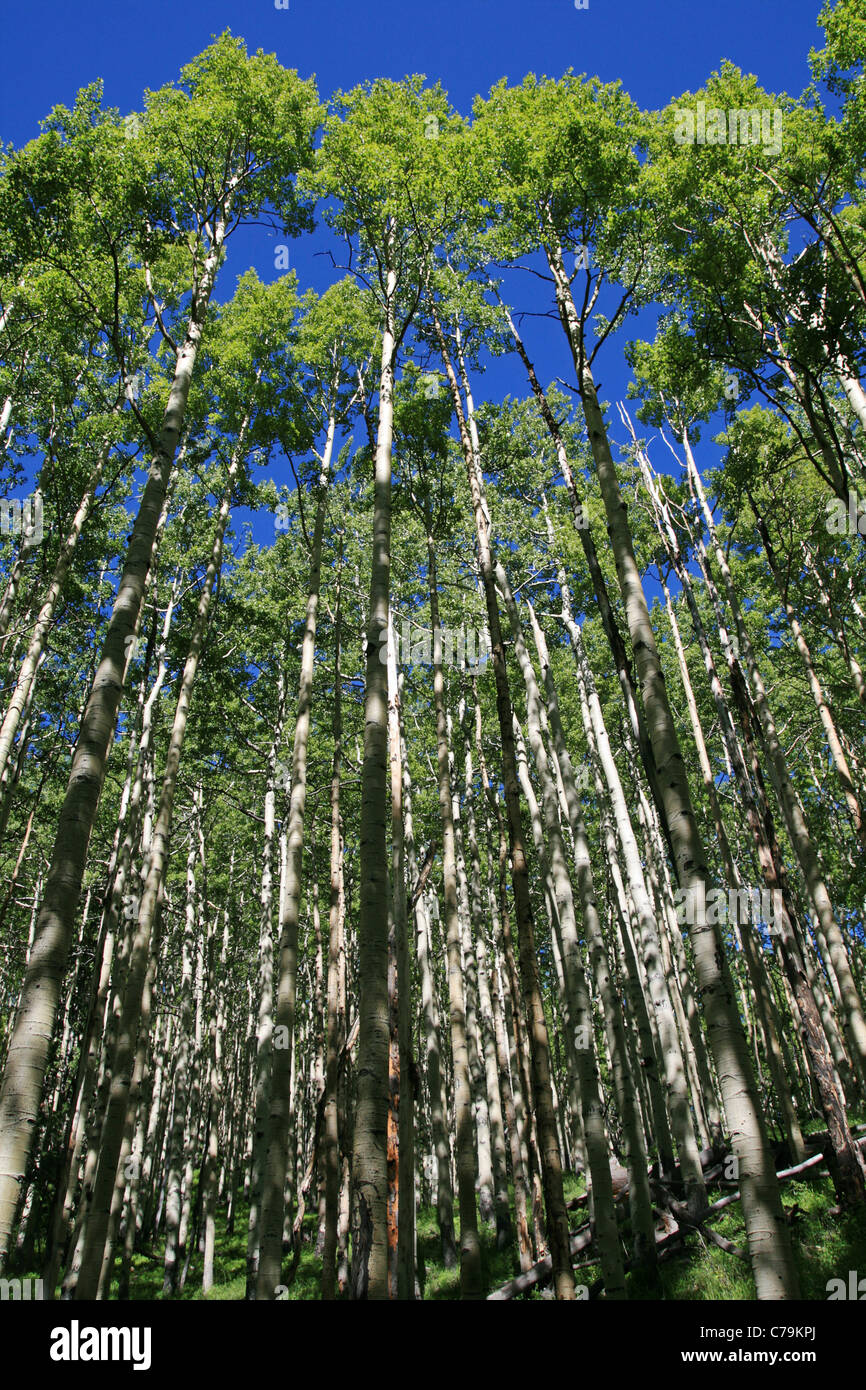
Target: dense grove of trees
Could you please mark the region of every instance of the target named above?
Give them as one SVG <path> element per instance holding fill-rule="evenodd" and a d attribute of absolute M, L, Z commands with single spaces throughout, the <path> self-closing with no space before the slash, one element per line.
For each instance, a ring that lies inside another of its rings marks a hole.
<path fill-rule="evenodd" d="M 557 1298 L 623 1298 L 696 1232 L 748 1263 L 757 1299 L 800 1297 L 783 1174 L 824 1172 L 836 1219 L 866 1207 L 866 1173 L 857 1122 L 866 1105 L 866 553 L 866 96 L 864 0 L 836 0 L 801 98 L 769 93 L 729 63 L 662 111 L 643 112 L 620 87 L 572 74 L 500 84 L 463 114 L 427 79 L 378 80 L 323 102 L 312 83 L 226 33 L 130 116 L 104 106 L 99 83 L 52 111 L 35 141 L 0 155 L 0 451 L 2 457 L 0 783 L 0 1265 L 43 1274 L 48 1297 L 129 1297 L 138 1251 L 159 1252 L 167 1297 L 182 1290 L 194 1255 L 206 1293 L 214 1283 L 219 1232 L 246 1232 L 246 1297 L 271 1300 L 291 1284 L 312 1231 L 325 1299 L 414 1299 L 423 1293 L 415 1212 L 434 1205 L 443 1258 L 467 1300 L 493 1293 L 485 1249 L 511 1251 L 513 1280 L 498 1298 L 549 1285 Z M 288 240 L 329 228 L 334 283 L 317 294 L 290 271 L 226 278 L 228 239 L 258 221 Z M 562 376 L 546 385 L 535 369 L 542 316 L 562 328 Z M 630 366 L 629 399 L 606 403 L 597 379 L 617 351 Z M 483 370 L 508 355 L 523 390 L 491 400 Z M 712 1228 L 732 1194 L 744 1227 L 741 1250 Z M 585 1178 L 585 1195 L 565 1200 L 572 1174 Z"/>

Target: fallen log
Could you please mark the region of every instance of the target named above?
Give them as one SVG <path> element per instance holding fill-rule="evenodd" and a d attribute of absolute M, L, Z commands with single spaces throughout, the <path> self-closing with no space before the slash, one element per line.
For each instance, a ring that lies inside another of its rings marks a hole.
<path fill-rule="evenodd" d="M 487 1301 L 507 1301 L 535 1287 L 543 1287 L 552 1276 L 552 1261 L 548 1254 L 527 1271 L 517 1276 L 487 1296 Z M 570 1237 L 570 1249 L 572 1257 L 578 1255 L 592 1244 L 594 1236 L 588 1222 Z M 681 1232 L 675 1221 L 671 1230 L 668 1225 L 664 1230 L 656 1231 L 656 1251 L 663 1252 L 673 1243 L 681 1238 Z M 623 1267 L 627 1271 L 637 1263 L 632 1259 L 626 1259 Z M 593 1297 L 594 1284 L 589 1291 L 589 1298 Z M 603 1286 L 603 1281 L 597 1281 L 598 1285 Z"/>
<path fill-rule="evenodd" d="M 700 1233 L 724 1251 L 732 1254 L 742 1261 L 748 1262 L 748 1253 L 729 1240 L 710 1228 L 702 1226 L 699 1227 Z"/>
<path fill-rule="evenodd" d="M 693 1230 L 726 1252 L 730 1253 L 743 1260 L 749 1259 L 747 1253 L 726 1238 L 706 1227 L 706 1222 L 719 1215 L 720 1211 L 715 1204 L 706 1206 L 696 1213 L 692 1213 L 689 1209 L 674 1198 L 673 1194 L 656 1180 L 653 1184 L 655 1199 L 659 1205 L 670 1212 L 680 1229 L 684 1231 Z M 725 1198 L 723 1203 L 728 1204 L 731 1199 Z"/>
<path fill-rule="evenodd" d="M 487 1296 L 487 1301 L 507 1301 L 535 1287 L 542 1287 L 552 1276 L 552 1260 L 549 1254 L 523 1272 Z M 573 1257 L 578 1255 L 592 1243 L 593 1235 L 588 1222 L 570 1237 L 570 1252 Z"/>
<path fill-rule="evenodd" d="M 723 1170 L 724 1160 L 728 1155 L 719 1147 L 702 1149 L 699 1156 L 706 1181 L 713 1181 Z M 611 1161 L 611 1166 L 614 1189 L 614 1202 L 620 1202 L 629 1195 L 629 1175 L 627 1170 L 619 1164 Z M 587 1205 L 589 1194 L 585 1193 L 568 1201 L 565 1206 L 568 1211 L 576 1211 Z M 648 1174 L 652 1179 L 657 1177 L 657 1162 L 648 1166 Z"/>

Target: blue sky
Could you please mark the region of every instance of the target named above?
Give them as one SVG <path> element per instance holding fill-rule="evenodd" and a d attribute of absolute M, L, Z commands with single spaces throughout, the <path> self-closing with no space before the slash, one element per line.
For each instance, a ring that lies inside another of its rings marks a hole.
<path fill-rule="evenodd" d="M 807 51 L 824 43 L 817 19 L 819 0 L 664 0 L 589 0 L 589 9 L 575 10 L 573 0 L 380 0 L 290 0 L 288 9 L 277 9 L 272 0 L 149 0 L 146 4 L 47 1 L 9 6 L 3 21 L 4 81 L 0 89 L 0 138 L 20 145 L 38 133 L 38 122 L 55 103 L 71 104 L 79 87 L 102 76 L 106 103 L 127 111 L 142 107 L 142 90 L 176 79 L 182 65 L 226 27 L 245 38 L 249 50 L 274 51 L 285 65 L 316 78 L 322 96 L 376 76 L 400 77 L 417 71 L 442 81 L 456 107 L 468 114 L 473 97 L 503 77 L 519 82 L 527 71 L 557 76 L 569 67 L 610 81 L 618 78 L 640 106 L 657 108 L 685 90 L 698 88 L 725 57 L 757 76 L 766 90 L 799 93 L 809 80 Z M 230 297 L 237 276 L 253 263 L 264 280 L 275 276 L 274 251 L 278 240 L 264 228 L 242 229 L 233 239 L 216 298 Z M 560 325 L 527 318 L 526 341 L 543 381 L 572 374 Z M 635 320 L 600 354 L 596 368 L 602 396 L 613 403 L 626 395 L 628 376 L 619 345 L 640 331 Z M 335 277 L 321 251 L 323 233 L 291 244 L 291 263 L 304 287 L 322 288 Z M 495 365 L 479 384 L 478 398 L 528 393 L 516 358 Z M 507 284 L 518 308 L 528 276 L 511 276 Z M 659 468 L 672 466 L 667 450 L 658 445 L 652 453 Z M 717 451 L 707 443 L 702 466 L 715 461 Z M 622 431 L 614 408 L 614 438 Z"/>
<path fill-rule="evenodd" d="M 277 11 L 272 0 L 153 0 L 132 4 L 119 0 L 39 1 L 6 6 L 3 21 L 4 79 L 0 92 L 0 129 L 4 138 L 19 143 L 34 135 L 38 121 L 57 100 L 69 104 L 78 88 L 98 76 L 104 77 L 107 101 L 128 110 L 139 106 L 142 89 L 174 79 L 181 65 L 226 27 L 245 38 L 249 48 L 265 48 L 305 76 L 315 74 L 323 93 L 377 76 L 399 77 L 414 71 L 441 78 L 455 104 L 463 109 L 502 76 L 519 80 L 528 69 L 556 76 L 569 66 L 609 81 L 619 78 L 640 105 L 659 106 L 681 91 L 697 86 L 725 56 L 758 76 L 766 88 L 799 92 L 808 80 L 807 52 L 821 43 L 817 0 L 665 0 L 589 0 L 589 9 L 576 11 L 572 0 L 289 0 L 289 9 Z"/>

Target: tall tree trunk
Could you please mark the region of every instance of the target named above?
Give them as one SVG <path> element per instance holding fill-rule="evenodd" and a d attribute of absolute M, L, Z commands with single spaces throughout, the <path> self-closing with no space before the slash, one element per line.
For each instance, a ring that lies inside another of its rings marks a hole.
<path fill-rule="evenodd" d="M 179 1012 L 179 1029 L 174 1071 L 174 1118 L 169 1146 L 169 1163 L 166 1198 L 166 1236 L 164 1260 L 163 1297 L 172 1296 L 178 1291 L 179 1261 L 179 1232 L 181 1217 L 182 1177 L 188 1116 L 190 1073 L 192 1069 L 193 956 L 196 916 L 196 873 L 197 847 L 192 837 L 186 865 L 186 898 L 185 927 L 182 946 L 182 970 L 178 993 Z"/>
<path fill-rule="evenodd" d="M 365 716 L 360 842 L 361 872 L 358 941 L 359 1013 L 360 1025 L 352 1171 L 353 1250 L 352 1265 L 352 1298 L 382 1300 L 388 1295 L 386 1210 L 387 1200 L 388 1028 L 387 958 L 388 954 L 388 922 L 383 906 L 388 902 L 388 858 L 386 836 L 387 715 L 387 671 L 379 656 L 387 635 L 390 584 L 391 460 L 393 429 L 393 395 L 396 355 L 395 306 L 398 273 L 390 263 L 386 272 L 385 321 L 382 343 L 374 482 L 373 540 L 366 653 Z M 388 225 L 388 253 L 392 253 L 397 229 Z"/>
<path fill-rule="evenodd" d="M 523 998 L 528 1023 L 530 1060 L 554 1286 L 557 1298 L 568 1301 L 576 1298 L 567 1218 L 551 1085 L 549 1038 L 540 988 L 512 722 L 513 716 L 497 600 L 489 518 L 485 505 L 477 430 L 465 369 L 460 365 L 467 401 L 465 414 L 460 387 L 438 316 L 434 315 L 434 325 L 455 408 L 471 494 L 481 574 L 490 633 L 498 719 L 502 748 L 502 763 Z"/>
<path fill-rule="evenodd" d="M 498 1248 L 504 1248 L 510 1241 L 511 1225 L 507 1180 L 507 1164 L 501 1099 L 492 1018 L 492 1010 L 486 962 L 487 949 L 484 937 L 485 914 L 472 782 L 472 744 L 468 728 L 464 729 L 465 749 L 466 820 L 470 855 L 470 880 L 475 911 L 476 978 L 478 991 L 478 1005 L 479 1051 L 482 1056 L 487 1097 L 494 1182 L 494 1203 Z M 481 732 L 481 711 L 476 687 L 474 691 L 475 732 L 479 743 Z"/>
<path fill-rule="evenodd" d="M 283 1229 L 286 1209 L 285 1194 L 289 1159 L 288 1144 L 297 971 L 298 935 L 302 889 L 302 860 L 304 844 L 308 746 L 311 716 L 323 536 L 329 479 L 336 423 L 332 414 L 322 459 L 312 547 L 292 761 L 288 827 L 285 900 L 282 906 L 277 997 L 274 1019 L 275 1039 L 273 1048 L 267 1147 L 265 1156 L 259 1267 L 256 1288 L 256 1300 L 271 1300 L 281 1279 Z"/>
<path fill-rule="evenodd" d="M 494 1216 L 493 1175 L 488 1102 L 478 1043 L 477 969 L 474 944 L 474 923 L 480 919 L 481 906 L 478 897 L 470 898 L 470 886 L 467 872 L 461 811 L 462 787 L 457 772 L 452 718 L 448 714 L 447 724 L 458 893 L 458 907 L 461 929 L 461 951 L 465 1012 L 467 1053 L 472 1097 L 477 1158 L 476 1185 L 480 1220 L 486 1225 L 492 1225 Z M 460 695 L 458 719 L 462 722 L 465 700 Z"/>
<path fill-rule="evenodd" d="M 523 1117 L 524 1110 L 519 1067 L 512 1067 L 500 988 L 499 952 L 505 933 L 495 888 L 492 882 L 492 866 L 495 862 L 494 843 L 489 809 L 492 801 L 497 811 L 497 828 L 502 832 L 501 813 L 491 785 L 482 742 L 481 709 L 474 676 L 475 694 L 475 740 L 484 799 L 484 817 L 490 868 L 488 875 L 487 891 L 491 930 L 491 949 L 489 991 L 492 1007 L 492 1021 L 496 1060 L 498 1064 L 502 1102 L 505 1112 L 505 1125 L 511 1158 L 517 1238 L 521 1269 L 524 1273 L 532 1264 L 532 1252 L 527 1218 L 528 1202 L 528 1179 Z M 504 863 L 500 861 L 499 870 L 505 912 L 508 904 L 504 900 Z M 478 967 L 482 968 L 480 952 Z"/>
<path fill-rule="evenodd" d="M 436 1163 L 436 1206 L 443 1265 L 447 1270 L 457 1265 L 453 1215 L 453 1192 L 451 1180 L 451 1150 L 446 1116 L 447 1100 L 441 1064 L 440 1022 L 436 996 L 436 984 L 430 961 L 430 926 L 427 905 L 422 893 L 415 906 L 416 933 L 416 950 L 420 980 L 422 1017 L 427 1059 L 427 1083 L 429 1095 L 432 1141 Z"/>
<path fill-rule="evenodd" d="M 273 1040 L 273 861 L 276 826 L 276 792 L 277 762 L 282 740 L 285 698 L 284 680 L 281 673 L 278 677 L 278 701 L 276 723 L 268 758 L 268 769 L 264 805 L 264 832 L 260 894 L 258 965 L 258 1010 L 255 1037 L 255 1079 L 248 1196 L 249 1200 L 246 1269 L 246 1299 L 254 1299 L 259 1266 L 263 1172 L 268 1134 L 268 1120 Z M 281 911 L 282 892 L 279 905 Z"/>
<path fill-rule="evenodd" d="M 216 1209 L 218 1197 L 219 1172 L 218 1168 L 220 1121 L 224 1100 L 224 1041 L 227 1026 L 226 997 L 224 992 L 225 970 L 230 938 L 230 916 L 228 904 L 231 900 L 234 863 L 233 857 L 229 875 L 228 900 L 224 912 L 223 932 L 219 960 L 214 962 L 212 943 L 208 987 L 208 999 L 217 998 L 217 1008 L 211 1012 L 209 1028 L 209 1050 L 208 1083 L 209 1096 L 206 1157 L 202 1180 L 204 1194 L 203 1201 L 204 1234 L 202 1292 L 206 1296 L 214 1285 L 214 1264 L 216 1249 Z"/>
<path fill-rule="evenodd" d="M 439 615 L 437 565 L 434 537 L 428 533 L 428 587 L 433 635 L 433 693 L 436 723 L 439 806 L 443 840 L 443 877 L 447 950 L 447 964 L 452 1050 L 458 1198 L 460 1221 L 460 1277 L 462 1298 L 476 1300 L 483 1298 L 481 1248 L 478 1232 L 475 1185 L 476 1175 L 476 1156 L 467 1040 L 456 857 L 456 844 L 449 762 L 449 746 L 442 658 L 442 633 Z"/>
<path fill-rule="evenodd" d="M 340 808 L 342 753 L 342 683 L 341 660 L 342 622 L 342 539 L 341 535 L 337 569 L 334 626 L 334 689 L 332 715 L 333 744 L 331 790 L 329 933 L 327 985 L 327 999 L 323 1162 L 325 1193 L 325 1236 L 322 1257 L 322 1299 L 328 1302 L 336 1297 L 336 1265 L 338 1230 L 340 1180 L 339 1115 L 338 1108 L 338 1059 L 345 1018 L 340 1009 L 340 962 L 343 951 L 343 913 L 342 826 Z"/>
<path fill-rule="evenodd" d="M 396 1038 L 399 1097 L 397 1112 L 398 1185 L 397 1190 L 397 1246 L 395 1251 L 396 1297 L 403 1302 L 415 1298 L 415 1166 L 414 1143 L 415 1116 L 414 1067 L 411 1032 L 411 981 L 408 946 L 408 918 L 405 871 L 405 844 L 403 790 L 403 756 L 400 721 L 400 677 L 397 667 L 393 622 L 389 613 L 388 662 L 389 704 L 389 747 L 392 813 L 392 901 L 396 997 L 396 1016 L 393 1022 L 393 1032 Z"/>
<path fill-rule="evenodd" d="M 643 699 L 674 848 L 674 864 L 681 889 L 704 888 L 708 880 L 706 858 L 690 795 L 685 766 L 666 690 L 654 634 L 635 556 L 630 530 L 590 366 L 583 350 L 582 328 L 572 298 L 558 243 L 547 251 L 555 282 L 558 308 L 572 352 L 589 439 L 601 491 Z M 725 1116 L 739 1164 L 743 1212 L 749 1241 L 749 1252 L 759 1300 L 798 1297 L 798 1281 L 769 1142 L 720 934 L 702 917 L 690 930 L 700 993 L 704 1004 L 708 1035 L 723 1093 Z"/>
<path fill-rule="evenodd" d="M 168 858 L 174 801 L 191 700 L 206 635 L 215 582 L 221 570 L 224 536 L 230 513 L 235 479 L 243 457 L 245 431 L 242 427 L 229 469 L 182 677 L 171 732 L 156 820 L 154 824 L 147 877 L 140 901 L 111 1069 L 111 1081 L 93 1190 L 92 1205 L 75 1297 L 82 1300 L 94 1297 L 97 1290 L 131 1082 L 142 996 L 151 948 L 151 937 L 160 907 Z"/>

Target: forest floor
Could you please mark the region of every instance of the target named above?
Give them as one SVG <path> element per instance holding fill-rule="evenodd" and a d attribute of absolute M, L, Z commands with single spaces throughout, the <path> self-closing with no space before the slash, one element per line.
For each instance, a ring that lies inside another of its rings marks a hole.
<path fill-rule="evenodd" d="M 786 1182 L 782 1197 L 789 1216 L 804 1300 L 826 1301 L 828 1281 L 837 1277 L 847 1281 L 849 1270 L 866 1270 L 866 1212 L 830 1216 L 835 1198 L 828 1178 Z M 754 1300 L 754 1285 L 748 1265 L 735 1255 L 707 1243 L 695 1232 L 688 1236 L 685 1248 L 660 1264 L 655 1285 L 642 1271 L 627 1274 L 628 1295 L 633 1300 Z M 214 1285 L 207 1300 L 242 1300 L 244 1296 L 246 1252 L 246 1210 L 238 1208 L 233 1234 L 226 1233 L 224 1216 L 218 1216 Z M 434 1206 L 419 1211 L 418 1239 L 425 1272 L 424 1301 L 459 1299 L 459 1269 L 445 1269 L 442 1259 Z M 289 1301 L 320 1299 L 321 1262 L 314 1252 L 316 1216 L 315 1209 L 305 1217 L 303 1250 L 294 1280 L 283 1297 Z M 130 1291 L 132 1300 L 162 1300 L 163 1252 L 159 1246 L 153 1252 L 134 1255 Z M 495 1234 L 481 1226 L 487 1292 L 507 1283 L 519 1269 L 516 1249 L 495 1250 Z M 713 1223 L 713 1230 L 739 1247 L 746 1244 L 740 1207 L 734 1205 Z M 183 1291 L 177 1296 L 183 1300 L 202 1300 L 202 1257 L 196 1252 L 191 1258 Z M 576 1278 L 591 1287 L 598 1274 L 597 1264 L 588 1263 L 577 1269 Z M 566 1199 L 574 1198 L 584 1191 L 583 1178 L 566 1176 Z M 546 1294 L 537 1288 L 522 1297 L 540 1299 Z M 574 1227 L 585 1218 L 572 1213 Z M 110 1296 L 117 1298 L 116 1282 Z"/>
<path fill-rule="evenodd" d="M 827 1301 L 829 1280 L 848 1281 L 849 1271 L 866 1271 L 866 1210 L 838 1213 L 831 1180 L 814 1169 L 800 1180 L 785 1180 L 780 1187 L 790 1227 L 804 1301 Z M 626 1275 L 628 1298 L 637 1301 L 754 1301 L 754 1283 L 747 1261 L 706 1241 L 701 1233 L 693 1231 L 659 1263 L 656 1279 L 640 1269 Z M 190 1257 L 183 1288 L 175 1297 L 181 1301 L 239 1301 L 245 1297 L 248 1208 L 237 1207 L 233 1232 L 227 1230 L 225 1212 L 217 1212 L 214 1285 L 206 1296 L 202 1291 L 203 1254 L 196 1249 Z M 422 1296 L 425 1301 L 459 1300 L 459 1268 L 444 1267 L 434 1205 L 424 1207 L 418 1213 L 417 1238 L 423 1279 Z M 293 1279 L 280 1297 L 285 1301 L 320 1300 L 322 1262 L 315 1252 L 317 1215 L 314 1204 L 304 1217 L 301 1256 Z M 133 1256 L 130 1283 L 131 1301 L 163 1301 L 164 1248 L 162 1242 Z M 494 1230 L 480 1225 L 486 1293 L 506 1285 L 520 1270 L 516 1243 L 497 1251 Z M 712 1230 L 743 1251 L 747 1245 L 740 1203 L 733 1204 L 712 1221 Z M 598 1261 L 590 1258 L 575 1266 L 575 1281 L 592 1289 L 599 1277 Z M 586 1193 L 583 1175 L 564 1174 L 565 1198 L 570 1202 Z M 585 1223 L 587 1210 L 583 1206 L 569 1213 L 572 1232 Z M 540 1300 L 551 1297 L 550 1289 L 535 1287 L 519 1297 Z M 816 1119 L 804 1126 L 806 1141 L 820 1126 Z M 623 1256 L 628 1257 L 628 1225 L 623 1226 Z M 116 1277 L 111 1286 L 110 1300 L 119 1298 Z M 710 1201 L 724 1193 L 711 1184 Z M 38 1280 L 40 1270 L 20 1271 Z M 455 1204 L 456 1237 L 459 1249 L 459 1222 Z"/>

